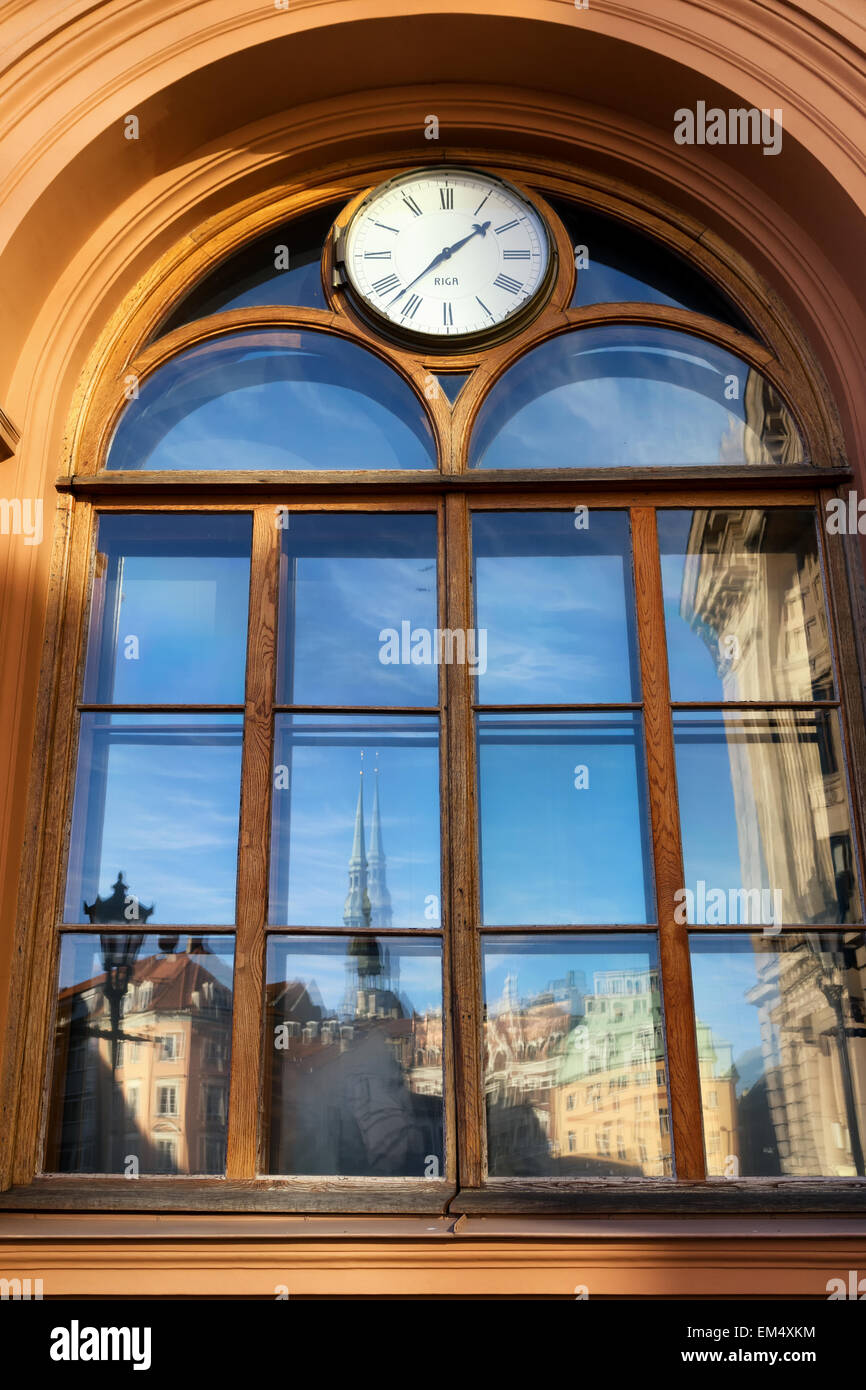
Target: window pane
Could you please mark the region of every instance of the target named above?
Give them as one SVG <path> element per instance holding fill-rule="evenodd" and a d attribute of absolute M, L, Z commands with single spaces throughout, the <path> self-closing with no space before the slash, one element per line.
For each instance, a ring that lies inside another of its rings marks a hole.
<path fill-rule="evenodd" d="M 282 545 L 278 703 L 308 705 L 438 705 L 436 579 L 437 544 L 436 515 L 406 515 L 285 513 Z"/>
<path fill-rule="evenodd" d="M 155 337 L 162 337 L 174 329 L 210 315 L 232 309 L 275 304 L 327 309 L 321 274 L 321 259 L 324 242 L 333 220 L 342 206 L 342 201 L 279 226 L 237 251 L 201 280 L 160 327 Z"/>
<path fill-rule="evenodd" d="M 478 715 L 478 736 L 483 923 L 493 925 L 643 924 L 655 920 L 647 812 L 642 719 L 638 714 L 588 714 Z"/>
<path fill-rule="evenodd" d="M 862 920 L 837 712 L 827 710 L 810 712 L 675 712 L 674 729 L 685 869 L 687 920 L 696 924 L 831 925 Z"/>
<path fill-rule="evenodd" d="M 478 701 L 487 704 L 599 703 L 630 702 L 640 699 L 634 615 L 634 592 L 628 512 L 579 509 L 575 511 L 474 513 L 473 518 L 477 643 L 486 660 L 478 665 Z"/>
<path fill-rule="evenodd" d="M 276 720 L 275 763 L 272 824 L 270 922 L 279 925 L 428 928 L 439 925 L 440 878 L 438 719 L 434 717 L 384 717 L 280 715 Z"/>
<path fill-rule="evenodd" d="M 84 700 L 95 703 L 243 703 L 251 541 L 251 516 L 107 515 L 100 516 L 84 693 Z"/>
<path fill-rule="evenodd" d="M 159 1173 L 224 1173 L 231 1038 L 234 946 L 230 938 L 126 935 L 67 934 L 62 939 L 52 1087 L 46 1154 L 48 1171 L 123 1173 L 127 1176 Z"/>
<path fill-rule="evenodd" d="M 565 1177 L 660 1176 L 672 1174 L 670 1125 L 658 960 L 654 937 L 610 935 L 548 938 L 514 937 L 485 940 L 483 950 L 485 1005 L 485 1081 L 489 1172 L 491 1176 Z"/>
<path fill-rule="evenodd" d="M 572 245 L 577 249 L 585 247 L 588 265 L 580 265 L 571 305 L 575 307 L 611 302 L 641 302 L 676 306 L 715 318 L 751 336 L 756 336 L 753 328 L 721 291 L 695 267 L 659 242 L 627 225 L 588 208 L 555 200 L 553 205 L 565 223 Z"/>
<path fill-rule="evenodd" d="M 864 1177 L 863 1140 L 866 1111 L 866 950 L 863 933 L 788 933 L 771 941 L 765 936 L 693 936 L 691 945 L 707 1168 L 711 1176 Z"/>
<path fill-rule="evenodd" d="M 82 715 L 64 920 L 68 922 L 204 924 L 223 925 L 234 922 L 242 734 L 241 715 L 145 715 L 90 713 Z"/>
<path fill-rule="evenodd" d="M 792 416 L 773 387 L 758 372 L 726 350 L 690 334 L 648 326 L 626 325 L 579 329 L 550 339 L 518 360 L 495 385 L 478 414 L 470 447 L 470 465 L 492 469 L 537 468 L 599 468 L 633 465 L 796 464 L 804 461 L 802 443 Z"/>
<path fill-rule="evenodd" d="M 274 329 L 225 335 L 181 352 L 144 381 L 138 398 L 126 408 L 112 440 L 107 465 L 111 469 L 182 470 L 429 469 L 437 466 L 432 431 L 423 407 L 407 383 L 375 355 L 334 334 Z"/>
<path fill-rule="evenodd" d="M 833 699 L 834 687 L 827 614 L 813 511 L 809 509 L 711 509 L 658 511 L 658 521 L 672 699 L 679 701 L 715 702 L 721 700 L 809 701 Z"/>
<path fill-rule="evenodd" d="M 365 935 L 342 938 L 269 938 L 267 954 L 266 1098 L 267 1168 L 268 1173 L 424 1178 L 444 1176 L 442 1033 L 442 975 L 440 942 Z"/>

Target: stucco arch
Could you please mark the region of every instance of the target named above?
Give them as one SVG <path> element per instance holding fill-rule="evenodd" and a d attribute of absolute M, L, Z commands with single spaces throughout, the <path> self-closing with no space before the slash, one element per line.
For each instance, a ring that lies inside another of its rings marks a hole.
<path fill-rule="evenodd" d="M 866 228 L 866 103 L 863 90 L 864 22 L 821 0 L 592 0 L 586 12 L 566 0 L 291 0 L 287 11 L 265 0 L 218 0 L 100 3 L 72 0 L 61 8 L 27 2 L 7 7 L 0 28 L 4 53 L 0 251 L 0 406 L 22 435 L 15 453 L 2 463 L 2 495 L 43 498 L 48 535 L 54 515 L 54 480 L 66 456 L 65 442 L 110 346 L 124 334 L 130 309 L 151 267 L 195 244 L 204 221 L 290 190 L 326 183 L 331 170 L 399 165 L 430 157 L 422 126 L 429 111 L 441 119 L 441 154 L 517 152 L 529 160 L 553 156 L 593 178 L 622 182 L 680 210 L 697 237 L 720 236 L 756 268 L 790 309 L 816 354 L 839 407 L 849 459 L 859 469 L 866 441 L 866 293 L 862 250 Z M 1 917 L 13 921 L 51 558 L 50 540 L 33 548 L 3 536 L 0 648 L 8 655 L 0 681 L 1 757 L 11 768 L 0 810 Z M 698 102 L 783 108 L 784 151 L 770 159 L 754 148 L 683 148 L 672 143 L 674 109 Z M 0 947 L 0 994 L 4 993 L 12 936 L 4 934 Z M 139 116 L 140 140 L 124 140 L 123 117 Z"/>

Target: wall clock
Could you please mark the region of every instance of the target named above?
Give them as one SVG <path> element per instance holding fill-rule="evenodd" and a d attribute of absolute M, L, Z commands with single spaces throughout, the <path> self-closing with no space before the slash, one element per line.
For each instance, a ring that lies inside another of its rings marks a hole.
<path fill-rule="evenodd" d="M 378 186 L 360 204 L 345 227 L 335 229 L 334 259 L 337 283 L 346 285 L 355 305 L 382 328 L 399 337 L 458 350 L 463 343 L 505 335 L 541 308 L 551 284 L 554 266 L 553 241 L 542 215 L 519 190 L 497 177 L 473 169 L 438 166 L 411 171 Z"/>

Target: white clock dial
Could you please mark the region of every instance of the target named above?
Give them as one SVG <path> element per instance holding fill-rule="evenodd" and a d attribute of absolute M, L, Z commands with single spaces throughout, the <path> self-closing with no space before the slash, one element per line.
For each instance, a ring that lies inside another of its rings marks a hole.
<path fill-rule="evenodd" d="M 350 223 L 341 249 L 343 269 L 353 291 L 373 313 L 406 334 L 444 339 L 481 335 L 526 312 L 531 302 L 546 287 L 551 260 L 550 242 L 544 219 L 517 190 L 500 180 L 475 171 L 442 167 L 405 174 L 374 191 L 357 210 Z"/>

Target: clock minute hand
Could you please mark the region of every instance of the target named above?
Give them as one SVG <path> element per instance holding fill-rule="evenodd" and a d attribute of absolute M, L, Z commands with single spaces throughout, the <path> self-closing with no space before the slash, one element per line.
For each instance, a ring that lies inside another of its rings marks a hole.
<path fill-rule="evenodd" d="M 473 231 L 468 235 L 450 246 L 445 248 L 408 284 L 389 302 L 393 305 L 421 279 L 435 267 L 451 257 L 455 252 L 477 235 L 484 236 L 491 223 L 488 221 L 483 224 L 473 224 Z"/>

